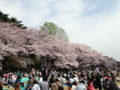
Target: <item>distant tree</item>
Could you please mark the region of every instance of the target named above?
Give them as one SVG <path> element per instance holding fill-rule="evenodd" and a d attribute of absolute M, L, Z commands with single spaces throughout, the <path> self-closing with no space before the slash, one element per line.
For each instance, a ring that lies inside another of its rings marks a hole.
<path fill-rule="evenodd" d="M 17 19 L 13 17 L 12 17 L 10 21 L 10 22 L 15 23 L 17 23 Z"/>
<path fill-rule="evenodd" d="M 41 30 L 46 32 L 51 35 L 55 36 L 63 40 L 67 41 L 68 39 L 68 37 L 64 29 L 61 28 L 56 25 L 55 23 L 51 22 L 45 22 L 44 25 L 41 26 Z"/>

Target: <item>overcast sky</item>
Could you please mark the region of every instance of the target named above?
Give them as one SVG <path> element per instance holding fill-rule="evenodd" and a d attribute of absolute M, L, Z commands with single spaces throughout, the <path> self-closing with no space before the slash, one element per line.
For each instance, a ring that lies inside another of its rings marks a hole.
<path fill-rule="evenodd" d="M 19 20 L 23 21 L 23 25 L 24 24 L 29 27 L 39 28 L 45 21 L 48 21 L 56 23 L 59 26 L 65 29 L 70 39 L 70 42 L 81 43 L 86 44 L 90 46 L 94 49 L 98 51 L 104 53 L 102 54 L 107 55 L 111 57 L 114 57 L 115 59 L 120 61 L 120 0 L 0 0 L 0 10 L 5 13 L 9 14 L 11 16 L 15 17 Z"/>

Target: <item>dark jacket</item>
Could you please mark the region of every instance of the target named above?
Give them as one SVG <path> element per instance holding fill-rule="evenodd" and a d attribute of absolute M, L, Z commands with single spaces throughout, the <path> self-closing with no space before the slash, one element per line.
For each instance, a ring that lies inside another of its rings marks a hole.
<path fill-rule="evenodd" d="M 117 87 L 116 83 L 112 81 L 110 81 L 110 86 L 109 90 L 119 90 Z"/>

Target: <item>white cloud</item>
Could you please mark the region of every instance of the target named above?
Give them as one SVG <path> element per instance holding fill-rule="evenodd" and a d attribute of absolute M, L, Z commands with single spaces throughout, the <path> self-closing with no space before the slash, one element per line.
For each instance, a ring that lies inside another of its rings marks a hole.
<path fill-rule="evenodd" d="M 98 1 L 94 4 L 93 4 L 89 7 L 88 8 L 89 12 L 90 11 L 96 8 L 100 5 L 100 1 L 99 0 L 95 0 Z"/>
<path fill-rule="evenodd" d="M 83 43 L 89 45 L 93 48 L 98 50 L 98 51 L 102 52 L 106 55 L 111 56 L 118 60 L 120 60 L 120 55 L 119 57 L 120 49 L 120 32 L 119 28 L 120 20 L 120 5 L 115 5 L 117 6 L 113 8 L 108 11 L 105 11 L 102 13 L 97 14 L 97 13 L 93 15 L 88 17 L 84 16 L 84 15 L 88 10 L 91 11 L 95 9 L 99 4 L 100 6 L 100 0 L 94 5 L 86 6 L 88 5 L 86 1 L 85 3 L 84 0 L 39 0 L 29 0 L 29 3 L 28 0 L 12 0 L 15 2 L 10 2 L 11 0 L 0 0 L 0 8 L 4 13 L 8 13 L 10 16 L 14 16 L 23 21 L 24 24 L 30 27 L 37 27 L 37 28 L 41 25 L 46 21 L 51 21 L 55 23 L 59 26 L 64 28 L 70 38 L 70 41 L 73 42 Z M 85 7 L 89 7 L 89 9 L 87 8 Z"/>
<path fill-rule="evenodd" d="M 17 17 L 18 20 L 22 20 L 24 24 L 30 27 L 37 27 L 43 20 L 44 22 L 44 20 L 47 16 L 47 15 L 51 13 L 51 9 L 48 7 L 48 3 L 43 0 L 29 0 L 29 4 L 28 1 L 22 0 L 11 0 L 13 1 L 8 0 L 4 1 L 6 0 L 0 0 L 0 8 L 4 13 L 8 13 L 10 16 Z"/>
<path fill-rule="evenodd" d="M 83 11 L 85 6 L 83 2 L 81 1 L 83 0 L 62 0 L 58 1 L 55 5 L 55 8 L 58 13 L 57 12 L 57 16 L 59 14 L 65 15 L 63 14 L 67 15 L 65 14 L 69 15 L 68 14 L 74 15 L 78 15 L 82 13 L 83 13 Z"/>

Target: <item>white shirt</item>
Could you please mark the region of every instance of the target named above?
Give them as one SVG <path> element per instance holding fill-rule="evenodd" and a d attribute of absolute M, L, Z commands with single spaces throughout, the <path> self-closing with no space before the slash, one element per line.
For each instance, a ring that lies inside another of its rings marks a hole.
<path fill-rule="evenodd" d="M 100 73 L 100 72 L 98 68 L 96 68 L 97 73 L 101 74 Z"/>
<path fill-rule="evenodd" d="M 70 78 L 70 82 L 71 84 L 75 81 L 74 80 L 73 78 Z"/>
<path fill-rule="evenodd" d="M 3 84 L 5 84 L 5 78 L 3 78 L 2 81 Z"/>
<path fill-rule="evenodd" d="M 72 85 L 72 90 L 76 90 L 76 87 L 78 86 Z"/>
<path fill-rule="evenodd" d="M 74 79 L 78 84 L 79 82 L 78 78 L 74 77 Z"/>
<path fill-rule="evenodd" d="M 40 83 L 43 82 L 43 78 L 41 76 L 38 82 Z"/>
<path fill-rule="evenodd" d="M 76 90 L 86 90 L 86 88 L 84 84 L 81 83 L 77 85 Z"/>
<path fill-rule="evenodd" d="M 35 83 L 31 89 L 32 90 L 40 90 L 40 87 L 36 84 Z"/>
<path fill-rule="evenodd" d="M 63 78 L 61 79 L 62 83 L 66 83 L 67 82 L 65 78 Z"/>

